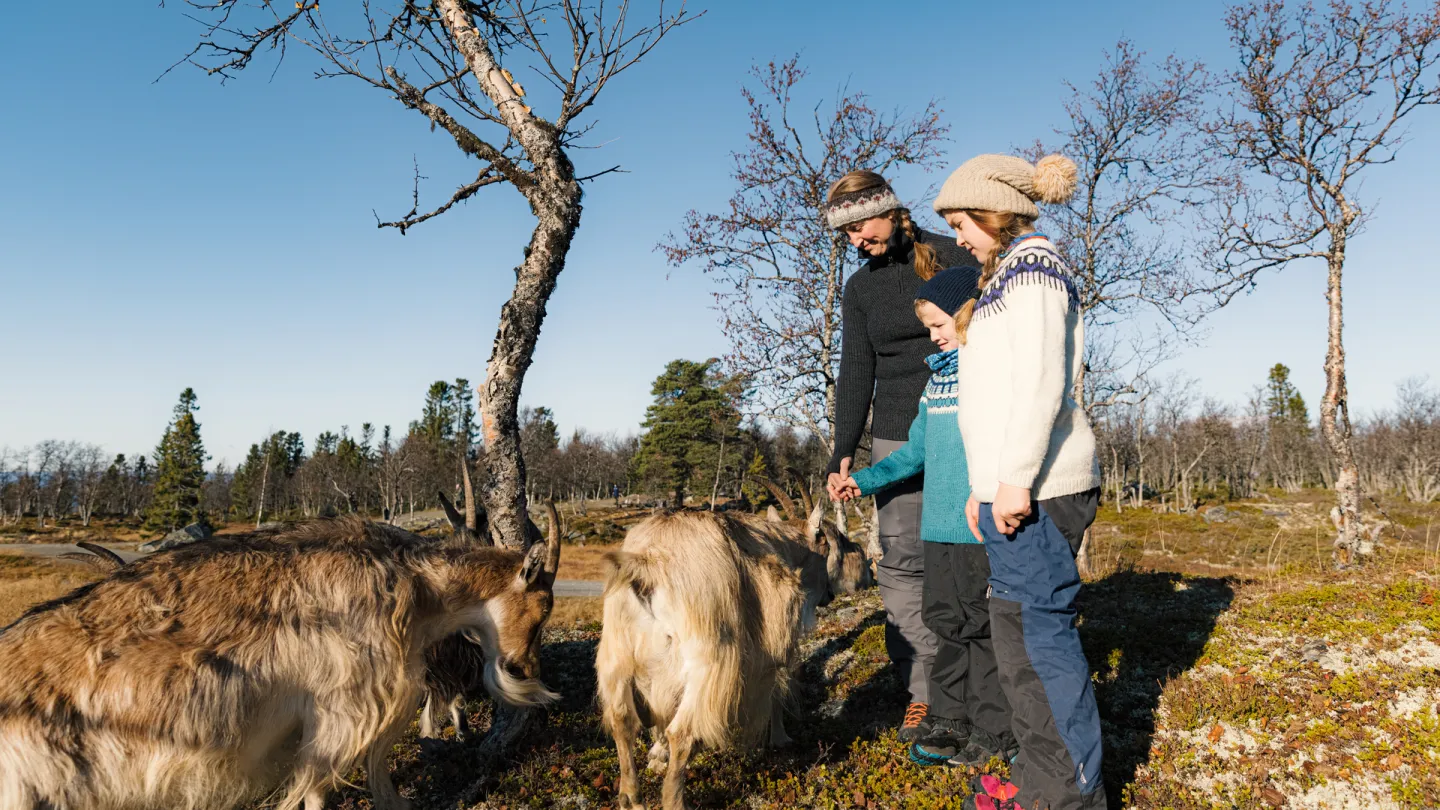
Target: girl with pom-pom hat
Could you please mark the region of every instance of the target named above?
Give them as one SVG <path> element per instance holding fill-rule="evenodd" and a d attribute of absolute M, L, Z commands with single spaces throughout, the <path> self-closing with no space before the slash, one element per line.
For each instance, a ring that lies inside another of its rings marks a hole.
<path fill-rule="evenodd" d="M 990 629 L 1002 688 L 1011 706 L 1015 749 L 1006 744 L 993 752 L 1012 760 L 1009 783 L 987 774 L 977 781 L 973 806 L 984 810 L 1105 808 L 1106 799 L 1101 777 L 1101 727 L 1088 667 L 1075 626 L 1075 598 L 1081 585 L 1074 557 L 1098 507 L 1100 478 L 1093 431 L 1071 393 L 1083 356 L 1083 330 L 1075 279 L 1054 244 L 1035 228 L 1040 203 L 1064 203 L 1076 188 L 1076 165 L 1059 154 L 1032 163 L 1010 155 L 983 155 L 965 162 L 945 182 L 933 206 L 957 232 L 957 241 L 983 262 L 978 291 L 957 313 L 959 420 L 973 492 L 965 508 L 969 525 L 985 547 L 990 566 Z M 985 745 L 971 745 L 966 764 L 980 763 Z"/>

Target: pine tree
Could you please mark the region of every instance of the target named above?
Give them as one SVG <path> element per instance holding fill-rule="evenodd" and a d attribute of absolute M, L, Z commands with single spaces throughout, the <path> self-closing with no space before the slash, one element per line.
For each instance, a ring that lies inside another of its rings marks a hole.
<path fill-rule="evenodd" d="M 764 456 L 761 451 L 757 448 L 747 469 L 745 479 L 742 484 L 742 492 L 747 502 L 753 506 L 758 506 L 764 503 L 769 496 L 768 490 L 758 480 L 769 477 L 770 472 Z"/>
<path fill-rule="evenodd" d="M 145 525 L 152 530 L 173 530 L 198 522 L 203 524 L 207 521 L 200 504 L 201 490 L 205 480 L 204 463 L 208 459 L 200 435 L 200 426 L 193 414 L 198 410 L 197 397 L 192 388 L 186 388 L 181 394 L 174 411 L 174 416 L 155 452 L 155 491 Z"/>
<path fill-rule="evenodd" d="M 717 360 L 701 362 L 677 360 L 670 362 L 652 386 L 653 403 L 648 407 L 643 427 L 647 429 L 634 459 L 637 475 L 674 492 L 674 506 L 683 506 L 686 491 L 693 486 L 709 486 L 705 475 L 715 476 L 722 444 L 735 438 L 740 418 L 736 405 L 738 386 L 735 381 L 722 378 L 714 370 Z"/>
<path fill-rule="evenodd" d="M 448 445 L 454 437 L 455 425 L 455 391 L 448 382 L 436 380 L 427 391 L 421 419 L 418 424 L 418 432 L 425 438 L 432 448 L 440 449 Z"/>
<path fill-rule="evenodd" d="M 1302 396 L 1290 381 L 1290 368 L 1277 362 L 1268 375 L 1266 404 L 1268 415 L 1269 446 L 1272 478 L 1275 484 L 1291 492 L 1297 491 L 1307 484 L 1307 471 L 1312 468 L 1313 434 L 1308 415 L 1308 409 Z"/>
<path fill-rule="evenodd" d="M 520 414 L 520 444 L 521 456 L 526 469 L 527 486 L 530 497 L 542 492 L 553 494 L 556 487 L 557 457 L 560 444 L 558 429 L 553 412 L 548 407 L 539 406 L 532 408 L 523 408 Z"/>

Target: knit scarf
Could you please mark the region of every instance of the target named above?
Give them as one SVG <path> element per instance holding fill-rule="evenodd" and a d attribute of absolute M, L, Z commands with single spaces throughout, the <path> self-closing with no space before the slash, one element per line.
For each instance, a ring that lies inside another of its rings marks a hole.
<path fill-rule="evenodd" d="M 934 373 L 944 375 L 954 374 L 958 366 L 958 348 L 929 355 L 925 359 L 927 364 Z"/>

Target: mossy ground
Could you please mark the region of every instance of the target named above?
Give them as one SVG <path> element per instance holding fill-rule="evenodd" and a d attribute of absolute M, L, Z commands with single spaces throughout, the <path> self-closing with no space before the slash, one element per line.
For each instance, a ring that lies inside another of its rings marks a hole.
<path fill-rule="evenodd" d="M 1440 808 L 1440 531 L 1433 530 L 1440 508 L 1384 502 L 1393 525 L 1366 566 L 1341 575 L 1330 570 L 1327 492 L 1305 492 L 1227 506 L 1224 521 L 1207 522 L 1198 515 L 1106 507 L 1094 528 L 1092 562 L 1097 574 L 1080 593 L 1080 633 L 1092 670 L 1105 738 L 1105 778 L 1112 808 Z M 832 603 L 803 649 L 788 728 L 797 745 L 787 750 L 706 752 L 690 768 L 690 802 L 695 808 L 946 808 L 961 804 L 970 773 L 911 765 L 892 730 L 905 707 L 901 683 L 886 659 L 881 602 L 874 591 Z M 480 765 L 478 739 L 421 744 L 409 735 L 392 752 L 396 781 L 418 810 L 613 807 L 617 768 L 613 744 L 597 723 L 593 661 L 599 630 L 594 601 L 569 605 L 545 636 L 544 677 L 564 698 L 499 768 Z M 332 797 L 331 807 L 368 809 L 368 792 L 348 787 Z M 641 794 L 652 805 L 659 801 L 659 777 L 645 774 Z M 488 703 L 478 700 L 469 706 L 476 729 L 488 724 Z M 592 508 L 588 520 L 618 524 L 632 518 Z"/>
<path fill-rule="evenodd" d="M 1431 808 L 1440 806 L 1440 580 L 1436 533 L 1425 533 L 1438 509 L 1385 503 L 1395 524 L 1366 568 L 1342 575 L 1331 571 L 1326 524 L 1327 493 L 1311 492 L 1228 506 L 1225 520 L 1207 523 L 1198 515 L 1106 508 L 1095 528 L 1092 560 L 1099 574 L 1082 589 L 1080 631 L 1092 670 L 1106 744 L 1105 777 L 1112 807 L 1159 808 Z M 906 698 L 885 654 L 882 605 L 874 592 L 832 604 L 806 646 L 789 728 L 798 743 L 790 751 L 705 753 L 690 770 L 690 800 L 694 807 L 944 808 L 958 806 L 967 793 L 968 772 L 912 766 L 893 732 Z M 408 739 L 395 750 L 397 778 L 419 810 L 434 808 L 612 808 L 617 770 L 613 745 L 597 723 L 592 664 L 597 631 L 554 633 L 546 649 L 546 673 L 566 698 L 503 769 L 481 774 L 474 767 L 475 741 L 423 748 Z M 337 800 L 347 808 L 367 805 L 364 790 L 349 790 Z M 658 802 L 659 777 L 645 775 L 641 795 Z M 485 723 L 486 706 L 475 703 L 476 723 Z"/>

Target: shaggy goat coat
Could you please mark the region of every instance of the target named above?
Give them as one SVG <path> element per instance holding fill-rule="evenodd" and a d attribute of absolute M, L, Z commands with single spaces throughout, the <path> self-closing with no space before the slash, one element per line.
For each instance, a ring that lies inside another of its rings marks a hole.
<path fill-rule="evenodd" d="M 734 742 L 755 743 L 769 726 L 772 744 L 786 743 L 777 700 L 786 692 L 800 636 L 814 624 L 816 608 L 837 592 L 847 592 L 869 584 L 869 571 L 863 552 L 831 528 L 819 525 L 823 507 L 811 516 L 808 537 L 795 527 L 752 517 L 704 512 L 675 512 L 652 517 L 630 530 L 621 551 L 609 556 L 613 568 L 606 586 L 603 629 L 596 662 L 603 719 L 616 741 L 620 762 L 620 807 L 636 806 L 638 786 L 632 748 L 641 726 L 653 727 L 656 739 L 649 761 L 652 769 L 667 769 L 663 806 L 669 810 L 683 806 L 683 774 L 694 744 L 720 749 Z"/>
<path fill-rule="evenodd" d="M 375 807 L 403 808 L 385 768 L 388 745 L 413 718 L 423 679 L 424 651 L 445 636 L 465 630 L 482 640 L 488 654 L 487 685 L 506 701 L 528 705 L 554 697 L 536 680 L 539 631 L 552 605 L 544 545 L 527 554 L 431 541 L 393 528 L 345 518 L 185 547 L 130 563 L 105 579 L 33 609 L 0 634 L 0 810 L 221 809 L 269 798 L 278 808 L 320 810 L 328 791 L 366 756 Z"/>

